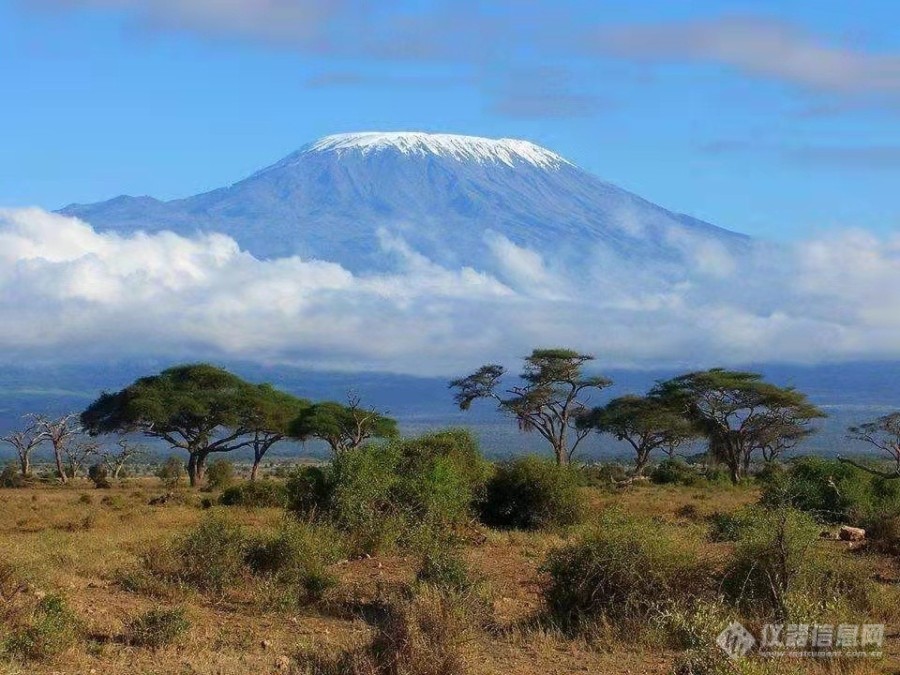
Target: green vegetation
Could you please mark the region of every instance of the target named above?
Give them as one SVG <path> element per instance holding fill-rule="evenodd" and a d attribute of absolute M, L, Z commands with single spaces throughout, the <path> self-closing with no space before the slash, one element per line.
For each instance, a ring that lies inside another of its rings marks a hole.
<path fill-rule="evenodd" d="M 697 552 L 691 545 L 668 534 L 660 533 L 650 521 L 633 518 L 617 511 L 611 511 L 604 514 L 592 529 L 572 543 L 553 551 L 544 566 L 550 578 L 544 593 L 548 609 L 552 617 L 566 628 L 604 620 L 618 624 L 639 625 L 656 616 L 670 605 L 678 607 L 708 595 L 710 590 L 710 570 L 700 562 Z"/>
<path fill-rule="evenodd" d="M 98 440 L 86 440 L 72 418 L 27 418 L 22 436 L 7 441 L 20 460 L 0 473 L 0 484 L 22 488 L 0 494 L 0 667 L 16 672 L 121 672 L 124 663 L 133 672 L 276 672 L 435 675 L 491 672 L 709 673 L 866 673 L 881 662 L 839 657 L 768 661 L 753 654 L 731 661 L 715 642 L 722 629 L 736 620 L 757 633 L 763 623 L 888 623 L 900 615 L 896 560 L 900 546 L 900 483 L 885 465 L 806 457 L 782 463 L 779 454 L 813 431 L 818 412 L 798 391 L 772 386 L 753 373 L 714 370 L 675 377 L 642 396 L 627 395 L 588 409 L 588 393 L 604 389 L 609 381 L 586 372 L 591 357 L 568 350 L 535 350 L 526 360 L 522 383 L 498 394 L 503 368 L 489 365 L 453 384 L 460 407 L 486 397 L 552 445 L 554 457 L 523 456 L 497 464 L 486 461 L 473 435 L 461 428 L 406 438 L 398 435 L 395 421 L 350 399 L 347 404 L 311 402 L 203 365 L 173 368 L 94 401 L 81 419 Z M 263 456 L 278 441 L 320 439 L 332 448 L 331 462 L 260 471 Z M 635 463 L 580 466 L 570 460 L 581 439 L 596 431 L 632 445 Z M 105 432 L 154 434 L 182 453 L 123 479 L 125 462 L 141 452 L 125 435 L 106 446 Z M 852 436 L 891 452 L 894 428 L 891 416 L 851 428 Z M 53 449 L 52 465 L 31 472 L 31 442 Z M 868 536 L 851 543 L 837 539 L 838 524 L 865 527 Z M 707 445 L 686 462 L 677 455 L 688 439 Z M 250 472 L 232 459 L 239 448 L 253 454 Z M 883 665 L 892 668 L 900 656 L 888 642 Z M 186 459 L 193 484 L 204 491 L 183 489 Z M 87 488 L 104 487 L 101 500 Z"/>
<path fill-rule="evenodd" d="M 185 609 L 180 607 L 173 609 L 165 609 L 159 608 L 150 610 L 136 617 L 129 622 L 126 628 L 126 639 L 128 643 L 136 647 L 159 648 L 176 642 L 184 636 L 190 628 L 190 623 L 187 619 Z"/>
<path fill-rule="evenodd" d="M 534 530 L 571 525 L 579 522 L 583 514 L 584 504 L 579 488 L 580 478 L 575 470 L 531 456 L 525 456 L 498 466 L 487 485 L 486 495 L 481 507 L 481 517 L 486 524 L 498 528 Z"/>

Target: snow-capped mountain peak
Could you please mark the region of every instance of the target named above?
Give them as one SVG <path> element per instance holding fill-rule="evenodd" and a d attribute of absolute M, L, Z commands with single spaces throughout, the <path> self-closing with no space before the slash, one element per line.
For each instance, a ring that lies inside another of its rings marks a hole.
<path fill-rule="evenodd" d="M 234 184 L 203 194 L 165 202 L 147 198 L 120 197 L 100 204 L 70 205 L 63 212 L 82 218 L 96 227 L 124 232 L 170 230 L 180 233 L 217 232 L 232 236 L 242 248 L 259 257 L 298 256 L 336 262 L 355 272 L 390 269 L 403 263 L 402 256 L 384 246 L 384 232 L 425 258 L 450 269 L 465 266 L 489 272 L 531 255 L 553 261 L 555 265 L 593 269 L 606 260 L 630 260 L 653 268 L 683 262 L 691 249 L 740 249 L 747 238 L 652 204 L 585 171 L 552 152 L 526 141 L 411 132 L 367 133 L 334 135 L 315 141 L 277 162 Z M 522 264 L 525 276 L 533 273 L 534 264 Z"/>
<path fill-rule="evenodd" d="M 360 132 L 326 136 L 308 145 L 284 161 L 295 161 L 301 154 L 334 152 L 340 154 L 355 152 L 367 155 L 392 149 L 404 155 L 434 156 L 467 162 L 488 163 L 500 163 L 512 167 L 525 163 L 546 169 L 555 169 L 571 163 L 555 153 L 527 141 L 507 138 L 497 139 L 451 134 L 437 134 L 418 132 Z"/>

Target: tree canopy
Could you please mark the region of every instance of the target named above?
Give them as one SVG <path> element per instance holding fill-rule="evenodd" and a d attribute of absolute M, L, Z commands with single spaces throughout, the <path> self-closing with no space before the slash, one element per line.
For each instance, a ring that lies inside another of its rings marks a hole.
<path fill-rule="evenodd" d="M 882 416 L 873 421 L 850 427 L 848 431 L 851 438 L 867 443 L 880 450 L 888 456 L 893 466 L 889 470 L 884 471 L 841 457 L 840 461 L 850 464 L 867 472 L 888 479 L 900 479 L 900 412 L 894 412 L 887 415 Z"/>
<path fill-rule="evenodd" d="M 759 373 L 727 370 L 718 368 L 685 374 L 657 384 L 649 395 L 671 401 L 708 441 L 710 454 L 728 467 L 733 482 L 737 482 L 749 473 L 752 457 L 755 452 L 772 453 L 789 446 L 812 432 L 810 421 L 826 416 L 821 410 L 809 402 L 804 394 L 791 387 L 781 387 L 765 382 Z"/>
<path fill-rule="evenodd" d="M 597 407 L 581 417 L 577 423 L 583 428 L 589 428 L 601 433 L 610 434 L 618 440 L 627 442 L 635 452 L 635 472 L 638 476 L 642 475 L 652 452 L 661 449 L 672 451 L 697 433 L 693 425 L 672 402 L 659 397 L 628 395 L 614 399 L 604 406 Z"/>
<path fill-rule="evenodd" d="M 584 373 L 585 366 L 594 356 L 563 348 L 534 349 L 529 357 L 525 357 L 523 369 L 520 375 L 521 384 L 513 385 L 500 392 L 501 382 L 506 373 L 505 367 L 497 364 L 484 365 L 469 376 L 451 381 L 450 387 L 456 389 L 455 401 L 461 410 L 468 410 L 474 401 L 480 399 L 492 399 L 496 401 L 498 409 L 514 417 L 523 431 L 539 433 L 551 446 L 558 464 L 568 464 L 581 441 L 590 433 L 590 429 L 577 424 L 578 418 L 587 411 L 590 393 L 612 385 L 611 379 L 600 376 L 589 376 Z"/>
<path fill-rule="evenodd" d="M 300 411 L 290 426 L 290 435 L 299 440 L 317 438 L 326 442 L 336 456 L 360 446 L 366 441 L 373 438 L 393 438 L 398 434 L 397 421 L 375 410 L 362 407 L 358 398 L 351 395 L 347 404 L 328 401 L 313 404 Z"/>
<path fill-rule="evenodd" d="M 188 471 L 192 486 L 202 480 L 207 458 L 212 453 L 230 451 L 253 445 L 257 433 L 278 432 L 274 421 L 281 414 L 291 415 L 294 404 L 287 406 L 288 396 L 269 387 L 254 385 L 223 369 L 207 364 L 188 364 L 167 369 L 157 375 L 141 378 L 119 392 L 103 394 L 82 413 L 81 422 L 91 434 L 139 431 L 150 437 L 159 438 L 188 453 Z M 290 412 L 276 411 L 280 406 L 290 408 Z"/>

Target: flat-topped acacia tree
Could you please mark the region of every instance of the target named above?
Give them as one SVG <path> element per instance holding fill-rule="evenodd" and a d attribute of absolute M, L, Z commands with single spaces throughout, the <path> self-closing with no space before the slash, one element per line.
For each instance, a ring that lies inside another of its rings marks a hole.
<path fill-rule="evenodd" d="M 777 456 L 781 449 L 789 447 L 813 431 L 810 425 L 813 419 L 826 417 L 822 411 L 808 401 L 806 395 L 791 387 L 781 387 L 764 381 L 761 374 L 716 368 L 711 370 L 688 373 L 657 384 L 650 392 L 650 396 L 673 402 L 708 442 L 710 455 L 728 467 L 732 481 L 736 483 L 748 475 L 754 453 L 760 452 L 767 457 Z"/>
<path fill-rule="evenodd" d="M 467 410 L 476 399 L 491 399 L 496 401 L 498 409 L 515 418 L 523 432 L 535 431 L 550 443 L 558 464 L 567 466 L 581 441 L 592 431 L 577 422 L 588 410 L 590 394 L 612 385 L 612 381 L 602 376 L 589 376 L 584 373 L 585 366 L 594 356 L 563 348 L 534 349 L 524 360 L 524 366 L 520 376 L 521 383 L 501 390 L 501 382 L 507 371 L 502 365 L 490 364 L 483 366 L 469 376 L 452 381 L 450 387 L 457 390 L 454 398 L 461 410 Z"/>
<path fill-rule="evenodd" d="M 392 438 L 398 435 L 397 421 L 374 409 L 362 407 L 358 397 L 351 394 L 347 404 L 329 401 L 314 404 L 301 411 L 290 426 L 290 436 L 298 440 L 306 440 L 310 438 L 317 438 L 326 442 L 335 457 L 360 446 L 368 440 L 375 438 Z"/>
<path fill-rule="evenodd" d="M 647 396 L 627 395 L 614 399 L 603 406 L 597 407 L 579 418 L 578 424 L 582 427 L 592 429 L 602 434 L 610 434 L 618 440 L 627 442 L 635 451 L 635 476 L 642 476 L 653 452 L 660 450 L 673 454 L 675 449 L 698 434 L 693 425 L 672 402 L 657 397 Z"/>
<path fill-rule="evenodd" d="M 195 487 L 203 478 L 207 459 L 210 454 L 232 451 L 253 445 L 257 431 L 272 432 L 266 417 L 256 414 L 256 406 L 265 407 L 260 401 L 268 397 L 272 405 L 272 389 L 260 388 L 220 368 L 206 364 L 190 364 L 170 368 L 157 375 L 141 378 L 118 392 L 103 394 L 81 414 L 81 423 L 90 434 L 141 432 L 147 436 L 164 440 L 174 449 L 187 451 L 190 484 Z"/>

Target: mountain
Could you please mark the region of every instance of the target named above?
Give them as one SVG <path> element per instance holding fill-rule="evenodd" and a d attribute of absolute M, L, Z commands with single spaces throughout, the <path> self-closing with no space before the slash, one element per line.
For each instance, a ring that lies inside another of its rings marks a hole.
<path fill-rule="evenodd" d="M 677 262 L 693 247 L 715 245 L 734 251 L 747 243 L 746 237 L 667 210 L 600 179 L 550 151 L 526 141 L 421 133 L 367 133 L 328 136 L 232 185 L 191 197 L 163 202 L 150 197 L 119 197 L 97 204 L 71 204 L 61 212 L 84 219 L 98 229 L 124 232 L 170 230 L 183 234 L 209 230 L 229 234 L 245 249 L 260 257 L 280 257 L 293 254 L 338 262 L 355 271 L 387 269 L 410 249 L 445 267 L 490 266 L 501 248 L 511 243 L 541 253 L 546 259 L 582 259 L 591 254 L 628 261 Z"/>

